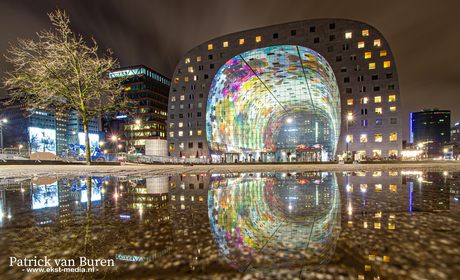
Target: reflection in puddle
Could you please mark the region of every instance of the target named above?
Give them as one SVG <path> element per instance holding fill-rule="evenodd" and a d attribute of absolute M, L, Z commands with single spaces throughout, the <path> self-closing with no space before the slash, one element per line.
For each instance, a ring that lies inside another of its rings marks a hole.
<path fill-rule="evenodd" d="M 340 230 L 340 198 L 335 174 L 321 173 L 299 174 L 287 174 L 275 173 L 250 176 L 240 176 L 235 178 L 221 177 L 214 177 L 211 182 L 212 186 L 209 190 L 208 205 L 208 213 L 211 223 L 212 235 L 221 256 L 233 267 L 243 272 L 275 277 L 279 277 L 280 273 L 300 277 L 308 271 L 317 271 L 327 264 L 335 250 Z"/>

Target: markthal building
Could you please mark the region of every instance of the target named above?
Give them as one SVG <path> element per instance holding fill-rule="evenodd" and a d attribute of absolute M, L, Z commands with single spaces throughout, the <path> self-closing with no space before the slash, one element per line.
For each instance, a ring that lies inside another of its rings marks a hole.
<path fill-rule="evenodd" d="M 168 113 L 168 132 L 169 154 L 174 157 L 207 158 L 214 162 L 244 162 L 329 161 L 340 155 L 351 157 L 358 154 L 367 159 L 391 158 L 400 156 L 402 131 L 398 78 L 392 53 L 387 42 L 381 33 L 373 27 L 361 22 L 341 19 L 316 19 L 270 26 L 226 35 L 206 42 L 189 51 L 176 66 L 171 85 Z"/>

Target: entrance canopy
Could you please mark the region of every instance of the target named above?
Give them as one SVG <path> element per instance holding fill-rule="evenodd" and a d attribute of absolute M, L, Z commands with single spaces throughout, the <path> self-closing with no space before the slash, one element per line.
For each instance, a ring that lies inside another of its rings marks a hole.
<path fill-rule="evenodd" d="M 320 54 L 306 47 L 287 45 L 256 49 L 236 56 L 228 61 L 218 72 L 214 78 L 208 97 L 206 116 L 207 126 L 207 140 L 211 153 L 226 152 L 240 153 L 251 152 L 274 152 L 281 147 L 289 149 L 291 144 L 293 149 L 300 144 L 310 146 L 322 144 L 331 157 L 335 154 L 340 127 L 340 99 L 336 79 L 330 66 Z"/>

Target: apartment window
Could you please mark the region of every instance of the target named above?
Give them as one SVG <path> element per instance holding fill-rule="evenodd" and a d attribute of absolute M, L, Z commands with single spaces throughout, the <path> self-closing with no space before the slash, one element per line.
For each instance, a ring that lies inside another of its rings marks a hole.
<path fill-rule="evenodd" d="M 375 41 L 374 39 L 374 46 L 380 47 L 381 45 L 381 40 L 380 39 L 376 39 Z"/>
<path fill-rule="evenodd" d="M 185 146 L 183 142 L 178 144 L 180 145 L 179 146 L 180 150 L 184 150 Z M 182 186 L 181 184 L 181 189 L 185 189 L 185 185 Z"/>
<path fill-rule="evenodd" d="M 378 80 L 378 74 L 373 74 L 375 75 L 372 75 L 371 79 L 374 80 Z"/>
<path fill-rule="evenodd" d="M 210 64 L 210 69 L 214 69 L 214 64 Z"/>
<path fill-rule="evenodd" d="M 225 57 L 225 53 L 221 52 L 223 53 L 220 53 L 220 58 L 224 58 Z"/>
<path fill-rule="evenodd" d="M 223 42 L 223 47 L 228 47 L 228 41 L 224 41 L 226 42 Z"/>
<path fill-rule="evenodd" d="M 380 91 L 380 86 L 374 86 L 374 91 Z"/>
<path fill-rule="evenodd" d="M 360 92 L 366 92 L 366 87 L 364 86 L 360 88 Z"/>
<path fill-rule="evenodd" d="M 200 93 L 199 96 L 199 98 L 203 98 L 203 93 Z"/>
<path fill-rule="evenodd" d="M 334 50 L 333 46 L 329 46 L 328 48 L 328 52 L 333 52 Z"/>
<path fill-rule="evenodd" d="M 182 86 L 182 91 L 186 91 L 186 86 Z"/>
<path fill-rule="evenodd" d="M 183 118 L 183 114 L 181 114 L 183 113 L 179 114 L 179 118 Z"/>
<path fill-rule="evenodd" d="M 193 113 L 188 113 L 188 118 L 189 118 L 193 117 Z"/>
<path fill-rule="evenodd" d="M 188 77 L 184 77 L 184 81 L 187 82 L 189 81 L 189 78 Z"/>
<path fill-rule="evenodd" d="M 202 130 L 198 130 L 197 133 L 197 135 L 202 135 Z"/>
<path fill-rule="evenodd" d="M 362 120 L 361 122 L 361 126 L 368 126 L 368 124 L 367 120 Z"/>
<path fill-rule="evenodd" d="M 346 88 L 346 94 L 351 94 L 352 92 L 352 88 Z"/>
<path fill-rule="evenodd" d="M 204 79 L 208 79 L 209 78 L 208 74 L 205 74 L 204 77 Z"/>
<path fill-rule="evenodd" d="M 198 76 L 196 75 L 194 75 L 193 78 L 194 81 L 197 81 L 198 80 Z"/>
<path fill-rule="evenodd" d="M 171 105 L 170 108 L 172 110 L 176 109 L 175 108 L 175 105 Z"/>
<path fill-rule="evenodd" d="M 185 58 L 185 62 L 186 64 L 190 63 L 190 58 Z"/>
<path fill-rule="evenodd" d="M 203 147 L 203 142 L 198 142 L 198 148 L 202 149 Z"/>
<path fill-rule="evenodd" d="M 172 96 L 171 99 L 171 101 L 176 101 L 176 96 Z"/>
<path fill-rule="evenodd" d="M 364 76 L 362 75 L 360 76 L 358 76 L 357 79 L 358 82 L 363 81 L 364 81 Z"/>
<path fill-rule="evenodd" d="M 352 37 L 352 32 L 346 32 L 345 35 L 345 39 L 351 39 Z"/>
<path fill-rule="evenodd" d="M 394 90 L 395 88 L 393 84 L 389 84 L 391 85 L 388 85 L 388 90 Z"/>
<path fill-rule="evenodd" d="M 213 59 L 213 55 L 208 55 L 208 60 L 212 60 Z"/>
<path fill-rule="evenodd" d="M 397 124 L 397 118 L 391 118 L 390 121 L 391 124 Z"/>
<path fill-rule="evenodd" d="M 188 142 L 188 148 L 193 148 L 193 142 Z M 193 184 L 191 184 L 192 186 L 193 186 Z M 192 188 L 193 188 L 193 187 L 192 187 Z"/>
<path fill-rule="evenodd" d="M 372 53 L 370 52 L 365 52 L 365 59 L 368 59 L 372 57 Z"/>
<path fill-rule="evenodd" d="M 370 70 L 374 70 L 376 66 L 376 64 L 374 63 L 369 63 L 369 68 Z"/>
<path fill-rule="evenodd" d="M 175 87 L 173 87 L 173 92 L 177 92 L 177 88 Z"/>
<path fill-rule="evenodd" d="M 390 112 L 396 112 L 396 106 L 392 106 L 391 108 L 390 106 Z"/>
<path fill-rule="evenodd" d="M 205 89 L 205 84 L 201 84 L 201 89 Z M 206 75 L 205 74 L 205 76 L 206 76 Z"/>
<path fill-rule="evenodd" d="M 273 35 L 273 39 L 277 39 L 278 37 L 278 33 L 274 33 Z"/>
<path fill-rule="evenodd" d="M 376 125 L 382 125 L 383 121 L 382 123 L 382 119 L 376 119 Z"/>
<path fill-rule="evenodd" d="M 387 56 L 387 51 L 385 50 L 381 50 L 380 53 L 381 58 L 382 57 Z"/>
<path fill-rule="evenodd" d="M 361 115 L 367 115 L 367 109 L 361 109 Z"/>
<path fill-rule="evenodd" d="M 338 62 L 342 61 L 342 56 L 336 56 L 336 62 Z"/>
<path fill-rule="evenodd" d="M 335 23 L 331 23 L 329 26 L 330 29 L 335 29 Z"/>
<path fill-rule="evenodd" d="M 192 109 L 193 108 L 193 104 L 189 104 L 189 109 Z"/>
<path fill-rule="evenodd" d="M 330 35 L 329 41 L 330 40 L 331 41 L 335 41 L 335 35 Z"/>
<path fill-rule="evenodd" d="M 341 67 L 341 72 L 347 72 L 347 67 Z"/>
<path fill-rule="evenodd" d="M 201 62 L 201 56 L 198 56 L 197 58 L 197 62 Z"/>
<path fill-rule="evenodd" d="M 382 110 L 383 112 L 382 108 L 375 108 L 375 113 L 378 114 L 382 114 Z"/>
<path fill-rule="evenodd" d="M 188 135 L 189 136 L 193 136 L 193 130 L 189 130 Z"/>
<path fill-rule="evenodd" d="M 361 99 L 361 104 L 367 104 L 368 102 L 368 98 L 366 97 L 362 98 Z"/>
<path fill-rule="evenodd" d="M 296 31 L 297 30 L 291 30 L 291 36 L 295 36 L 297 34 Z"/>
<path fill-rule="evenodd" d="M 381 103 L 382 100 L 381 96 L 375 96 L 374 99 L 374 103 Z"/>
<path fill-rule="evenodd" d="M 356 55 L 354 54 L 352 55 L 350 55 L 350 60 L 356 60 Z"/>
<path fill-rule="evenodd" d="M 348 135 L 347 134 L 346 139 L 348 142 L 349 143 L 353 143 L 353 135 Z"/>
<path fill-rule="evenodd" d="M 377 133 L 376 135 L 375 133 L 375 142 L 382 142 L 382 134 L 381 133 Z"/>
<path fill-rule="evenodd" d="M 178 136 L 182 137 L 183 135 L 183 131 L 179 131 L 178 134 Z"/>
<path fill-rule="evenodd" d="M 208 50 L 212 50 L 213 48 L 213 44 L 208 44 Z"/>
<path fill-rule="evenodd" d="M 375 192 L 382 192 L 382 184 L 375 184 Z M 376 214 L 376 217 L 381 217 L 381 211 L 380 214 Z M 372 256 L 375 260 L 375 256 L 373 255 L 369 255 Z"/>
<path fill-rule="evenodd" d="M 319 43 L 320 41 L 319 37 L 315 38 L 314 39 L 314 43 Z"/>
<path fill-rule="evenodd" d="M 360 137 L 360 143 L 367 143 L 367 134 L 361 134 Z"/>
<path fill-rule="evenodd" d="M 256 40 L 257 44 L 259 42 L 261 42 L 261 36 L 256 36 Z"/>
<path fill-rule="evenodd" d="M 178 83 L 179 82 L 179 78 L 175 78 L 175 83 Z"/>
<path fill-rule="evenodd" d="M 198 103 L 198 108 L 202 108 L 202 103 Z"/>
<path fill-rule="evenodd" d="M 170 137 L 174 137 L 174 132 L 170 132 L 169 135 Z"/>
<path fill-rule="evenodd" d="M 384 68 L 389 68 L 391 65 L 390 61 L 384 61 L 384 66 L 383 64 Z"/>
<path fill-rule="evenodd" d="M 393 73 L 387 73 L 386 76 L 387 79 L 392 78 L 393 78 Z"/>
<path fill-rule="evenodd" d="M 389 136 L 390 142 L 396 142 L 397 140 L 397 133 L 395 132 L 391 133 L 390 134 L 390 138 Z"/>
<path fill-rule="evenodd" d="M 174 119 L 174 114 L 171 114 L 170 117 L 170 119 Z"/>
<path fill-rule="evenodd" d="M 388 101 L 391 102 L 395 102 L 396 100 L 396 96 L 394 95 L 389 95 L 389 97 Z"/>
<path fill-rule="evenodd" d="M 353 99 L 347 99 L 347 105 L 353 105 Z"/>
<path fill-rule="evenodd" d="M 197 112 L 197 116 L 200 117 L 201 117 L 201 112 Z"/>
<path fill-rule="evenodd" d="M 197 126 L 201 126 L 201 121 L 197 121 Z"/>
<path fill-rule="evenodd" d="M 313 26 L 314 27 L 310 27 L 310 31 L 311 33 L 316 32 L 316 28 Z"/>
<path fill-rule="evenodd" d="M 353 116 L 353 110 L 348 110 L 347 113 L 348 116 Z"/>
<path fill-rule="evenodd" d="M 369 30 L 362 30 L 362 36 L 369 36 Z"/>
<path fill-rule="evenodd" d="M 170 123 L 170 128 L 174 128 L 174 123 Z"/>
<path fill-rule="evenodd" d="M 179 127 L 183 127 L 183 122 L 179 122 L 178 126 L 179 124 Z"/>
<path fill-rule="evenodd" d="M 350 82 L 350 78 L 349 77 L 345 77 L 344 79 L 344 83 L 349 83 Z"/>
<path fill-rule="evenodd" d="M 239 39 L 239 43 L 240 45 L 244 44 L 244 39 Z"/>
<path fill-rule="evenodd" d="M 190 89 L 191 87 L 191 90 L 196 90 L 196 85 L 191 85 Z"/>
<path fill-rule="evenodd" d="M 365 46 L 365 42 L 363 41 L 359 42 L 358 43 L 358 48 L 364 48 Z"/>
<path fill-rule="evenodd" d="M 343 50 L 348 50 L 349 48 L 349 44 L 343 44 Z"/>

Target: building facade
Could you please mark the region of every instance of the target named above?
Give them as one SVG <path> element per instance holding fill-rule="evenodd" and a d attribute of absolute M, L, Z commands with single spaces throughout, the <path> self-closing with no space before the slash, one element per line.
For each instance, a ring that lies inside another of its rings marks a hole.
<path fill-rule="evenodd" d="M 207 157 L 214 162 L 269 161 L 304 161 L 312 158 L 307 152 L 312 149 L 320 150 L 320 160 L 331 160 L 337 155 L 360 153 L 369 158 L 400 156 L 402 131 L 398 78 L 395 62 L 390 47 L 381 33 L 370 25 L 356 21 L 340 19 L 316 19 L 277 25 L 244 31 L 215 38 L 192 49 L 180 60 L 173 73 L 168 112 L 168 139 L 170 155 L 177 157 Z"/>
<path fill-rule="evenodd" d="M 135 66 L 118 69 L 110 74 L 110 78 L 126 78 L 122 83 L 125 88 L 124 93 L 130 100 L 135 101 L 135 107 L 126 114 L 120 114 L 116 116 L 120 121 L 120 135 L 116 135 L 121 141 L 125 142 L 125 150 L 134 153 L 145 153 L 145 141 L 151 139 L 162 139 L 166 140 L 166 131 L 167 113 L 169 90 L 171 80 L 143 65 Z"/>
<path fill-rule="evenodd" d="M 434 109 L 425 109 L 419 112 L 412 112 L 410 116 L 410 133 L 411 131 L 410 138 L 411 143 L 435 142 L 439 142 L 444 143 L 450 141 L 451 125 L 451 110 L 440 110 L 436 108 Z"/>

